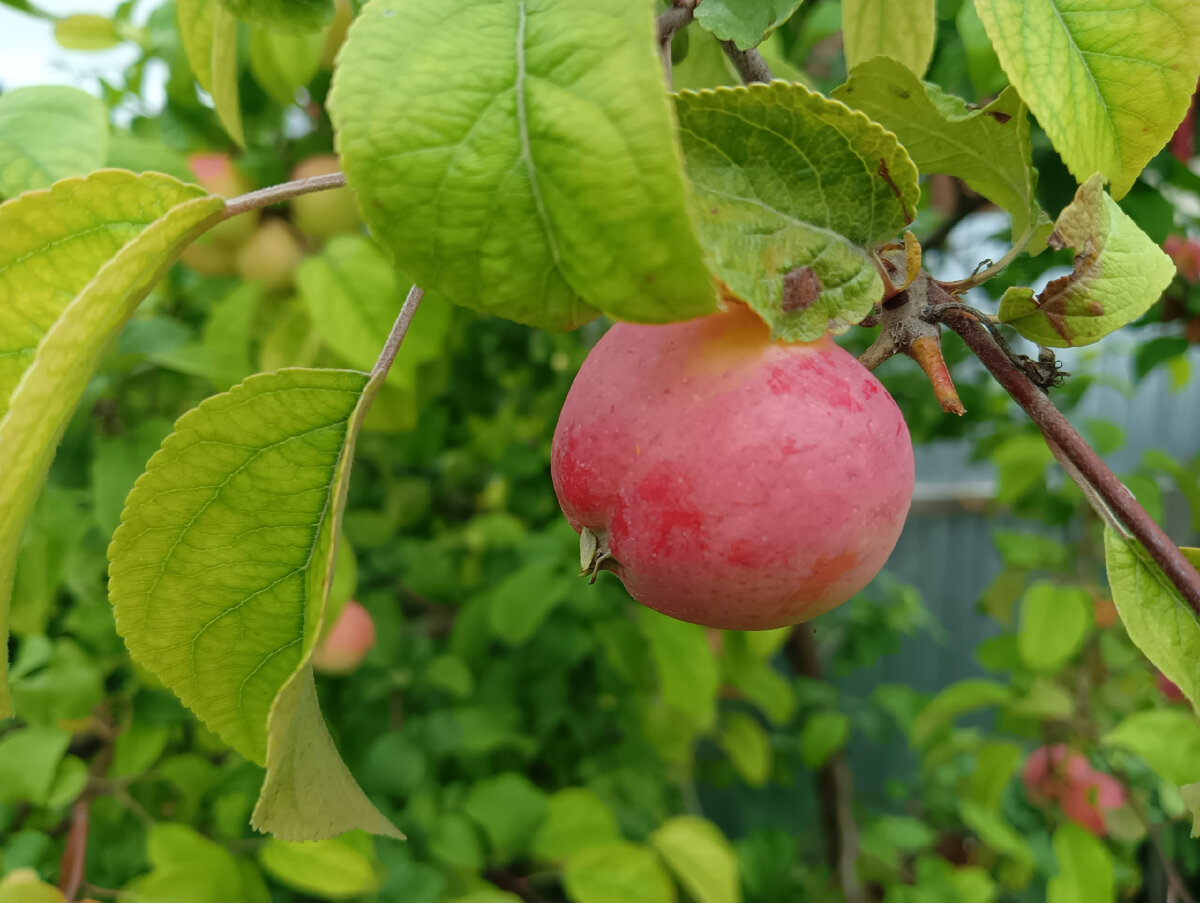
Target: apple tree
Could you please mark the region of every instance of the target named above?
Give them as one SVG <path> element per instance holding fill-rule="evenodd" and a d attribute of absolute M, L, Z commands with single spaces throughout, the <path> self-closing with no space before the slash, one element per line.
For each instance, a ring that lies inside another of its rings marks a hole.
<path fill-rule="evenodd" d="M 1153 450 L 1122 480 L 1105 461 L 1124 440 L 1118 425 L 1074 416 L 1098 376 L 1076 351 L 1119 331 L 1137 345 L 1133 372 L 1186 384 L 1200 317 L 1200 160 L 1194 151 L 1200 8 L 1190 0 L 672 0 L 177 0 L 65 16 L 29 0 L 2 0 L 80 54 L 124 44 L 135 62 L 96 91 L 41 85 L 0 93 L 0 629 L 0 901 L 366 899 L 472 903 L 1008 900 L 1103 901 L 1164 885 L 1175 900 L 1194 900 L 1200 857 L 1189 836 L 1200 801 L 1200 553 L 1167 536 L 1161 487 L 1173 485 L 1200 533 L 1200 462 Z M 998 504 L 1023 526 L 994 534 L 1002 566 L 977 606 L 993 625 L 974 655 L 983 672 L 925 692 L 892 682 L 855 696 L 843 678 L 897 652 L 910 634 L 947 638 L 915 590 L 885 570 L 913 499 L 913 445 L 947 438 L 996 463 Z M 851 767 L 857 743 L 901 750 L 914 779 L 878 787 Z M 1004 253 L 953 273 L 956 237 L 999 216 Z M 162 73 L 162 109 L 146 105 L 153 73 Z"/>

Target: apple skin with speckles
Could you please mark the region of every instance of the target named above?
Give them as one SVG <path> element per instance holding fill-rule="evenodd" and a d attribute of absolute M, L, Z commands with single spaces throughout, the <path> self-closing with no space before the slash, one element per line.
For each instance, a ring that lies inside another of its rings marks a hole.
<path fill-rule="evenodd" d="M 553 483 L 564 514 L 590 549 L 589 531 L 600 550 L 593 558 L 619 577 L 636 600 L 667 615 L 704 626 L 727 629 L 770 629 L 806 621 L 850 599 L 880 571 L 897 541 L 911 502 L 915 472 L 910 435 L 897 405 L 875 377 L 828 336 L 807 344 L 772 343 L 766 324 L 744 304 L 730 303 L 727 310 L 704 318 L 665 325 L 615 324 L 590 353 L 567 395 L 554 436 L 551 462 Z"/>

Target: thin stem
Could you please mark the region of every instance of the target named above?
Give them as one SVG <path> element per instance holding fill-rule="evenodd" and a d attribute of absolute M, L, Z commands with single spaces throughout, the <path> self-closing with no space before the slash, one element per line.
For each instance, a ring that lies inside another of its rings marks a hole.
<path fill-rule="evenodd" d="M 996 262 L 964 279 L 949 283 L 941 283 L 943 287 L 952 292 L 962 292 L 982 284 L 1005 269 L 1010 264 L 1022 253 L 1032 238 L 1037 223 L 1030 225 L 1000 261 Z"/>
<path fill-rule="evenodd" d="M 283 183 L 235 197 L 227 201 L 223 219 L 227 219 L 242 213 L 283 202 L 299 196 L 320 191 L 346 187 L 347 181 L 344 173 L 339 172 Z"/>
<path fill-rule="evenodd" d="M 410 326 L 417 309 L 424 296 L 424 290 L 414 284 L 410 289 L 377 361 L 371 372 L 370 377 L 372 382 L 387 376 Z"/>
<path fill-rule="evenodd" d="M 769 83 L 773 77 L 771 70 L 757 49 L 741 50 L 731 41 L 722 41 L 721 46 L 727 57 L 731 61 L 743 82 L 747 84 L 758 82 L 763 83 Z"/>
<path fill-rule="evenodd" d="M 698 0 L 678 0 L 674 6 L 660 14 L 657 20 L 657 37 L 668 90 L 672 87 L 673 76 L 671 56 L 671 46 L 675 34 L 690 23 L 694 17 L 694 10 Z"/>
<path fill-rule="evenodd" d="M 59 887 L 67 903 L 74 903 L 85 877 L 85 872 L 89 822 L 90 799 L 85 795 L 77 799 L 73 805 L 70 826 L 60 865 Z"/>
<path fill-rule="evenodd" d="M 1024 410 L 1042 433 L 1051 449 L 1070 465 L 1068 475 L 1081 486 L 1086 496 L 1099 499 L 1098 513 L 1116 520 L 1118 526 L 1140 543 L 1194 612 L 1200 615 L 1200 576 L 1178 548 L 1042 391 L 1030 379 L 1026 372 L 1014 364 L 974 315 L 954 305 L 954 298 L 934 282 L 930 290 L 931 311 L 950 328 L 955 331 L 997 381 Z"/>

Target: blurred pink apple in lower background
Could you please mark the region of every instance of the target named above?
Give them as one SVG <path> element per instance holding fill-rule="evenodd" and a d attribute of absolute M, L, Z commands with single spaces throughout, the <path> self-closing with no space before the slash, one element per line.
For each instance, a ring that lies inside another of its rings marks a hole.
<path fill-rule="evenodd" d="M 1039 806 L 1057 803 L 1064 816 L 1097 836 L 1104 836 L 1107 832 L 1105 813 L 1124 806 L 1127 796 L 1125 788 L 1117 779 L 1106 773 L 1095 770 L 1084 755 L 1071 750 L 1065 743 L 1039 747 L 1027 758 L 1022 776 L 1029 800 Z"/>
<path fill-rule="evenodd" d="M 356 601 L 352 600 L 346 603 L 336 620 L 317 646 L 312 659 L 314 670 L 320 673 L 332 675 L 347 675 L 357 670 L 376 641 L 376 634 L 373 620 L 366 608 Z"/>

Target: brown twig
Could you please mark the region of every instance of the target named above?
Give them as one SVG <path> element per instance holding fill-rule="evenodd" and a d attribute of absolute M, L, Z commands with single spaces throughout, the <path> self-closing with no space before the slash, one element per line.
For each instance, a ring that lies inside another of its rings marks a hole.
<path fill-rule="evenodd" d="M 724 52 L 733 65 L 742 81 L 747 84 L 758 82 L 769 83 L 773 77 L 771 70 L 757 49 L 741 50 L 731 41 L 722 41 L 721 45 Z"/>
<path fill-rule="evenodd" d="M 1200 616 L 1200 576 L 1172 541 L 1042 391 L 1031 380 L 1026 372 L 1014 363 L 975 315 L 958 306 L 955 298 L 940 283 L 932 282 L 929 293 L 929 313 L 960 335 L 965 343 L 997 381 L 1024 410 L 1042 433 L 1051 449 L 1069 466 L 1068 475 L 1078 484 L 1102 516 L 1126 532 L 1139 542 L 1193 610 Z"/>
<path fill-rule="evenodd" d="M 693 20 L 695 8 L 699 0 L 675 0 L 675 4 L 657 17 L 657 39 L 664 69 L 665 78 L 668 89 L 672 87 L 673 77 L 671 53 L 672 42 L 675 34 Z"/>
<path fill-rule="evenodd" d="M 346 187 L 347 183 L 345 174 L 339 172 L 283 183 L 235 197 L 228 200 L 223 215 L 224 220 L 253 209 L 257 209 L 286 201 L 299 196 L 320 191 Z"/>
<path fill-rule="evenodd" d="M 842 750 L 837 750 L 818 770 L 816 781 L 820 812 L 828 864 L 838 880 L 846 903 L 866 903 L 867 899 L 857 877 L 855 869 L 858 853 L 858 828 L 853 816 L 853 776 Z M 786 649 L 786 656 L 795 674 L 815 680 L 822 680 L 822 670 L 818 648 L 810 625 L 800 624 L 792 630 Z"/>
<path fill-rule="evenodd" d="M 70 827 L 60 863 L 59 887 L 67 903 L 73 903 L 85 879 L 86 857 L 88 837 L 90 800 L 88 796 L 82 796 L 73 803 Z"/>
<path fill-rule="evenodd" d="M 490 868 L 482 875 L 485 879 L 500 889 L 515 895 L 527 903 L 548 903 L 545 898 L 536 892 L 530 885 L 528 877 L 516 875 L 499 868 Z"/>

